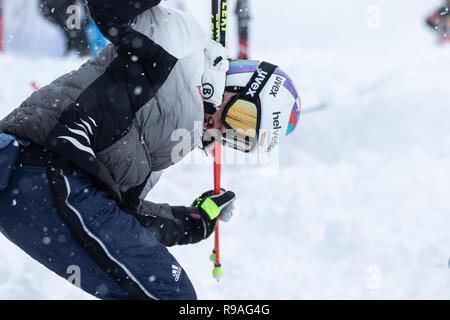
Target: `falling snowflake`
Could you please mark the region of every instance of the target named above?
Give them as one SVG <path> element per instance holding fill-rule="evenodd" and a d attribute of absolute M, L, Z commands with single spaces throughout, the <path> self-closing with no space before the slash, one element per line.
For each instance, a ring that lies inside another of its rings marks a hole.
<path fill-rule="evenodd" d="M 143 90 L 142 91 L 142 87 L 138 86 L 137 86 L 134 91 L 135 96 L 136 95 L 140 95 L 141 94 Z"/>

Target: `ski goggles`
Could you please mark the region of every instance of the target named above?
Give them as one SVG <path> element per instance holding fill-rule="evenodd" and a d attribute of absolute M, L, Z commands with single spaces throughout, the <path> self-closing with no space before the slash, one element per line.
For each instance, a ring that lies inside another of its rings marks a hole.
<path fill-rule="evenodd" d="M 221 138 L 223 143 L 239 151 L 250 152 L 254 150 L 258 141 L 258 133 L 261 121 L 261 109 L 259 101 L 258 102 L 250 101 L 242 97 L 238 93 L 225 108 L 222 117 L 222 121 L 227 129 Z"/>
<path fill-rule="evenodd" d="M 266 84 L 277 67 L 266 62 L 262 62 L 252 76 L 246 87 L 227 87 L 225 91 L 235 92 L 239 92 L 225 107 L 222 117 L 222 121 L 227 129 L 225 133 L 221 136 L 222 143 L 240 151 L 246 152 L 250 152 L 254 151 L 258 143 L 258 139 L 261 122 L 262 108 L 261 110 L 260 94 Z"/>

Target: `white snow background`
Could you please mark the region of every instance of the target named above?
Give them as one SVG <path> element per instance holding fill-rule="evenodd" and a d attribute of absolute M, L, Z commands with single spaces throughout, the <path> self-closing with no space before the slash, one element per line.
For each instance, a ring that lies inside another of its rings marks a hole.
<path fill-rule="evenodd" d="M 329 107 L 321 111 L 303 114 L 294 135 L 283 145 L 279 168 L 275 173 L 254 165 L 224 165 L 222 186 L 236 192 L 238 198 L 234 217 L 229 224 L 221 224 L 221 244 L 224 278 L 218 283 L 212 278 L 209 256 L 213 247 L 213 237 L 197 245 L 170 248 L 191 278 L 200 299 L 450 299 L 450 271 L 448 267 L 450 250 L 450 46 L 437 46 L 435 37 L 424 25 L 424 17 L 440 5 L 442 1 L 400 0 L 352 0 L 337 1 L 253 0 L 252 4 L 251 57 L 275 62 L 291 75 L 300 91 L 304 110 L 325 102 Z M 0 117 L 4 117 L 32 93 L 31 80 L 43 85 L 60 75 L 81 65 L 82 60 L 74 57 L 62 58 L 57 56 L 61 46 L 55 45 L 55 37 L 62 36 L 49 23 L 29 13 L 35 24 L 32 29 L 25 18 L 19 35 L 8 35 L 7 52 L 0 54 Z M 0 235 L 0 299 L 88 299 L 92 298 L 37 263 Z M 195 165 L 186 161 L 167 170 L 147 199 L 156 202 L 167 202 L 174 205 L 188 205 L 199 195 L 212 187 L 212 164 Z M 188 0 L 187 8 L 209 32 L 209 0 Z M 231 54 L 236 55 L 236 21 L 232 12 L 235 2 L 230 0 L 229 45 Z"/>

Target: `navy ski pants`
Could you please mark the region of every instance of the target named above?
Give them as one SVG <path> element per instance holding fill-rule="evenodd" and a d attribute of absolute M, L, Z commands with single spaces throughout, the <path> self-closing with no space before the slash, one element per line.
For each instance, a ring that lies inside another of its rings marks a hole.
<path fill-rule="evenodd" d="M 158 242 L 150 231 L 141 226 L 135 217 L 120 210 L 114 201 L 108 198 L 104 192 L 98 190 L 87 176 L 39 167 L 21 167 L 13 170 L 7 188 L 0 192 L 0 231 L 11 241 L 33 258 L 60 276 L 69 280 L 90 294 L 101 299 L 196 299 L 195 291 L 188 277 L 176 260 L 163 245 Z M 54 189 L 49 188 L 51 183 Z"/>

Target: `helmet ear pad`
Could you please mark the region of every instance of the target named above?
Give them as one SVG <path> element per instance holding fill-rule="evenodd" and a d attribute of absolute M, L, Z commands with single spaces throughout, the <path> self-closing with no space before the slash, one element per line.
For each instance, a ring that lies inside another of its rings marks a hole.
<path fill-rule="evenodd" d="M 203 102 L 204 106 L 204 113 L 212 115 L 216 113 L 217 111 L 217 110 L 212 103 L 205 101 Z"/>

